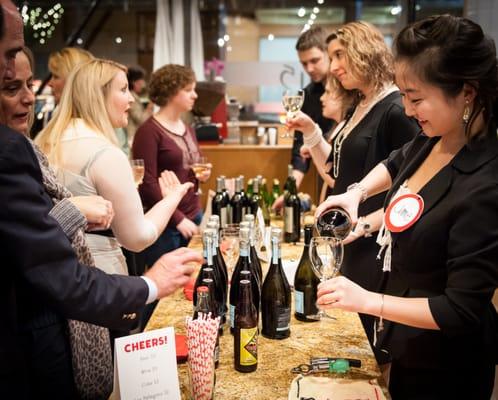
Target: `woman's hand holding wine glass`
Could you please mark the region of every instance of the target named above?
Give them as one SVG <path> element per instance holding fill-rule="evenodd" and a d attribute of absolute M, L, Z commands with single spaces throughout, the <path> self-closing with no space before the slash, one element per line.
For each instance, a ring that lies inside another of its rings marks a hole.
<path fill-rule="evenodd" d="M 333 278 L 339 270 L 342 262 L 343 254 L 343 246 L 341 241 L 335 238 L 319 236 L 319 237 L 312 237 L 309 247 L 311 265 L 314 272 L 319 279 L 323 283 L 329 279 Z M 329 316 L 320 308 L 318 314 L 307 316 L 307 318 L 320 320 L 326 318 L 333 319 L 335 318 Z"/>
<path fill-rule="evenodd" d="M 285 110 L 287 114 L 287 120 L 293 119 L 294 117 L 301 108 L 303 104 L 304 100 L 304 90 L 300 89 L 297 90 L 293 89 L 288 89 L 284 91 L 282 98 L 282 103 Z M 282 135 L 281 138 L 286 138 L 291 137 L 289 128 L 286 134 Z"/>
<path fill-rule="evenodd" d="M 198 153 L 194 153 L 192 157 L 192 162 L 190 167 L 194 173 L 197 180 L 202 183 L 206 182 L 209 178 L 211 174 L 212 164 L 208 162 L 207 157 L 202 156 Z M 202 190 L 199 187 L 196 193 L 198 195 L 202 194 Z"/>

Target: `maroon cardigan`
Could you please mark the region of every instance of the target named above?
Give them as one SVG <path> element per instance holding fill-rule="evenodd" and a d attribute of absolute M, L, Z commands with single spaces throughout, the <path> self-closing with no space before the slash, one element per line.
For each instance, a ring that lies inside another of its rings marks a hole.
<path fill-rule="evenodd" d="M 179 204 L 168 224 L 168 228 L 175 228 L 185 217 L 191 220 L 201 211 L 199 196 L 195 194 L 198 182 L 191 168 L 185 168 L 185 163 L 189 163 L 184 158 L 182 150 L 175 142 L 174 134 L 161 125 L 154 117 L 150 117 L 140 126 L 135 135 L 132 148 L 133 159 L 144 159 L 145 173 L 143 182 L 139 187 L 139 191 L 145 210 L 149 209 L 162 199 L 158 178 L 162 170 L 169 170 L 174 172 L 181 183 L 193 182 L 195 187 L 188 191 Z M 190 153 L 200 152 L 195 134 L 191 128 L 187 127 L 185 134 L 181 139 L 176 135 L 176 140 L 182 140 L 187 146 Z M 190 140 L 186 141 L 187 135 Z M 194 144 L 189 146 L 189 142 Z"/>

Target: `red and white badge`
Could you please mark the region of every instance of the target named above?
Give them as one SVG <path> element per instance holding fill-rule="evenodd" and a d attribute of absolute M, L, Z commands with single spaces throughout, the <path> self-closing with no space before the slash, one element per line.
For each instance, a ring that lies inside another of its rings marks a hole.
<path fill-rule="evenodd" d="M 405 194 L 395 199 L 387 208 L 384 217 L 384 221 L 387 228 L 392 232 L 402 232 L 411 227 L 420 217 L 424 208 L 424 202 L 421 196 L 417 194 Z"/>

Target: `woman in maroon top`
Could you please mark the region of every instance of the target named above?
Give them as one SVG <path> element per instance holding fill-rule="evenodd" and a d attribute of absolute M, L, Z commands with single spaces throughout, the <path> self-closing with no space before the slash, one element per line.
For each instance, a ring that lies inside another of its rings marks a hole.
<path fill-rule="evenodd" d="M 151 265 L 164 253 L 179 247 L 186 246 L 193 235 L 198 232 L 198 226 L 202 217 L 202 212 L 199 197 L 196 193 L 199 181 L 204 182 L 210 177 L 210 170 L 196 176 L 192 170 L 191 166 L 200 153 L 194 131 L 182 121 L 181 114 L 191 110 L 197 97 L 195 90 L 196 85 L 194 72 L 190 68 L 180 65 L 170 64 L 164 66 L 153 73 L 149 85 L 149 93 L 151 101 L 160 107 L 159 111 L 147 120 L 140 126 L 135 135 L 132 149 L 134 158 L 144 159 L 145 169 L 144 179 L 139 189 L 143 204 L 146 209 L 151 207 L 162 198 L 160 188 L 158 184 L 158 178 L 163 170 L 171 170 L 176 174 L 181 183 L 190 181 L 194 183 L 194 188 L 190 189 L 180 202 L 167 227 L 155 243 L 143 252 L 145 264 Z"/>

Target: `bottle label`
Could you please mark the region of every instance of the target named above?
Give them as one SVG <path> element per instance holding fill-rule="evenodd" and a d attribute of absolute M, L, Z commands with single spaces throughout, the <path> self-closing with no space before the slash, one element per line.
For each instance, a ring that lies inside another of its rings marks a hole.
<path fill-rule="evenodd" d="M 276 331 L 278 332 L 283 331 L 290 329 L 290 317 L 291 311 L 290 307 L 278 307 L 277 310 L 278 314 Z"/>
<path fill-rule="evenodd" d="M 255 328 L 240 329 L 240 365 L 245 366 L 249 366 L 253 365 L 257 363 L 257 327 L 253 327 Z"/>
<path fill-rule="evenodd" d="M 228 222 L 227 216 L 228 217 L 227 209 L 226 207 L 222 207 L 220 211 L 220 226 L 223 228 L 225 228 Z"/>
<path fill-rule="evenodd" d="M 285 207 L 284 214 L 284 229 L 285 233 L 293 233 L 294 226 L 293 215 L 293 208 L 291 207 Z"/>
<path fill-rule="evenodd" d="M 230 326 L 231 328 L 235 328 L 235 306 L 231 304 L 230 305 L 229 309 L 230 317 Z"/>
<path fill-rule="evenodd" d="M 295 290 L 294 292 L 295 304 L 295 312 L 300 314 L 304 314 L 304 292 L 299 291 Z"/>

